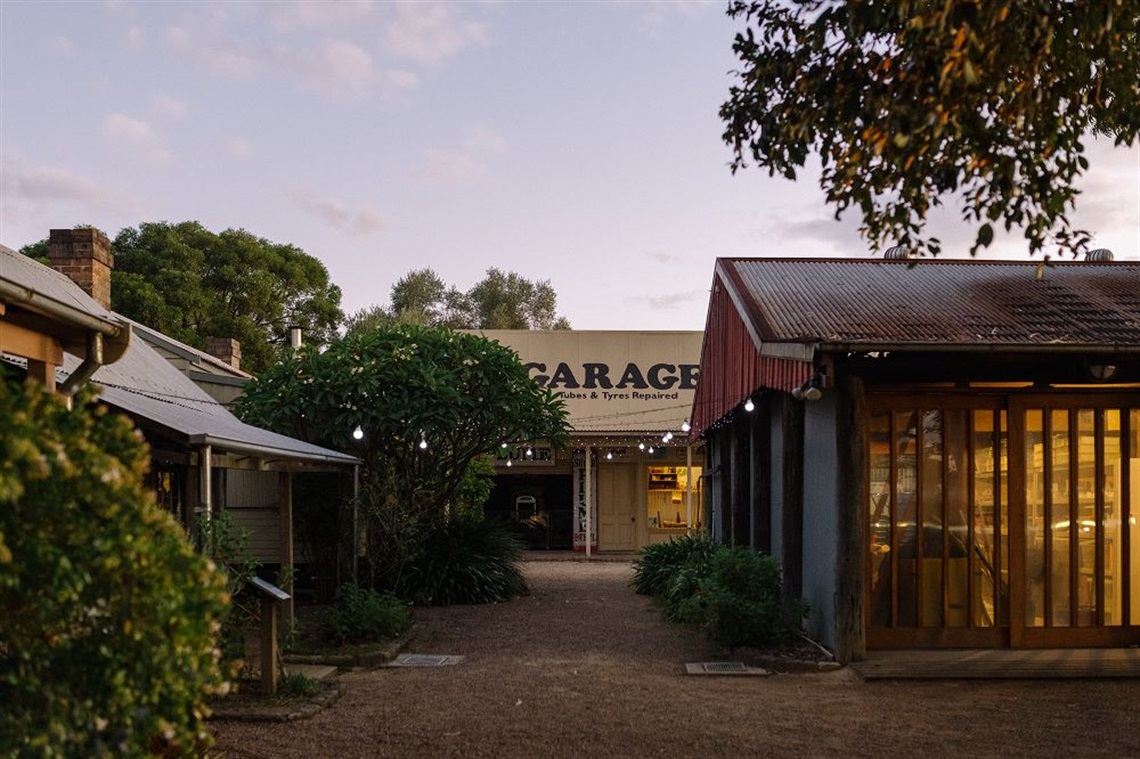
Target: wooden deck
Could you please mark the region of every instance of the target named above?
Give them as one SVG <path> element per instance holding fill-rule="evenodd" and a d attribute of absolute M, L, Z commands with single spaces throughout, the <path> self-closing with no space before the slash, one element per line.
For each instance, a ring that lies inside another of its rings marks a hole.
<path fill-rule="evenodd" d="M 980 650 L 976 649 L 944 650 L 871 651 L 865 661 L 851 663 L 851 667 L 866 680 L 881 679 L 1040 679 L 1063 678 L 1140 678 L 1140 648 L 1110 649 Z"/>

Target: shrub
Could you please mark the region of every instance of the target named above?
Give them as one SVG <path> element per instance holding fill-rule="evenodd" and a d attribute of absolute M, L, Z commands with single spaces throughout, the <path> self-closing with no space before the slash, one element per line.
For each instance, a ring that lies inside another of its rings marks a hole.
<path fill-rule="evenodd" d="M 261 564 L 249 551 L 250 530 L 235 526 L 229 511 L 223 511 L 207 519 L 200 517 L 197 524 L 199 541 L 204 554 L 212 560 L 225 581 L 230 600 L 229 609 L 223 618 L 218 638 L 218 645 L 225 663 L 239 667 L 244 665 L 246 638 L 249 631 L 258 629 L 260 621 L 260 602 L 246 590 L 247 583 L 255 576 Z"/>
<path fill-rule="evenodd" d="M 403 571 L 397 590 L 398 595 L 415 603 L 428 605 L 471 604 L 492 603 L 509 599 L 525 593 L 527 588 L 520 566 L 524 546 L 509 526 L 495 520 L 456 517 L 429 527 L 415 555 Z"/>
<path fill-rule="evenodd" d="M 204 723 L 206 696 L 227 688 L 213 641 L 227 604 L 224 580 L 190 545 L 183 530 L 142 485 L 150 455 L 130 423 L 95 406 L 93 393 L 85 391 L 75 397 L 73 410 L 38 386 L 20 387 L 0 381 L 0 588 L 0 705 L 0 756 L 143 756 L 155 750 L 192 756 L 210 744 Z"/>
<path fill-rule="evenodd" d="M 320 682 L 301 673 L 286 673 L 280 680 L 278 693 L 279 697 L 307 697 L 312 696 L 320 692 L 321 688 Z"/>
<path fill-rule="evenodd" d="M 663 595 L 678 572 L 695 553 L 706 554 L 715 549 L 715 544 L 703 536 L 686 536 L 671 539 L 667 542 L 650 545 L 643 549 L 634 564 L 634 576 L 631 584 L 637 593 L 644 595 L 657 596 Z"/>
<path fill-rule="evenodd" d="M 783 596 L 781 568 L 778 561 L 769 555 L 760 554 L 746 547 L 721 548 L 713 554 L 704 577 L 698 581 L 696 591 L 683 606 L 689 621 L 698 621 L 706 631 L 711 642 L 725 648 L 748 646 L 760 648 L 780 646 L 795 637 L 807 612 L 806 604 L 802 600 L 786 601 Z"/>
<path fill-rule="evenodd" d="M 382 593 L 370 588 L 362 588 L 349 582 L 338 589 L 333 609 L 325 624 L 327 636 L 336 645 L 370 642 L 395 637 L 404 631 L 410 623 L 410 618 L 405 604 L 390 593 Z"/>

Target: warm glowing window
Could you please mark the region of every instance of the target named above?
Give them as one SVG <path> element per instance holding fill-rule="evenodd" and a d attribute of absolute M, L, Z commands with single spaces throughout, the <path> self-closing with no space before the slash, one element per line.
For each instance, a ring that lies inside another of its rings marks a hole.
<path fill-rule="evenodd" d="M 666 530 L 676 530 L 699 529 L 701 517 L 701 467 L 667 466 L 650 466 L 648 474 L 648 494 L 647 498 L 648 522 L 651 529 Z"/>

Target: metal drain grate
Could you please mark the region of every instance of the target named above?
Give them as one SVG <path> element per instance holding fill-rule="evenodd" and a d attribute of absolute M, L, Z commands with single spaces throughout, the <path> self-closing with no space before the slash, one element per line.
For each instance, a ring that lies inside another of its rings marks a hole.
<path fill-rule="evenodd" d="M 770 674 L 767 670 L 755 667 L 749 667 L 741 662 L 699 662 L 699 663 L 686 663 L 686 674 L 695 675 L 749 675 L 762 676 Z"/>
<path fill-rule="evenodd" d="M 408 654 L 400 654 L 387 666 L 402 667 L 432 667 L 447 666 L 456 664 L 463 660 L 464 656 L 444 655 Z"/>

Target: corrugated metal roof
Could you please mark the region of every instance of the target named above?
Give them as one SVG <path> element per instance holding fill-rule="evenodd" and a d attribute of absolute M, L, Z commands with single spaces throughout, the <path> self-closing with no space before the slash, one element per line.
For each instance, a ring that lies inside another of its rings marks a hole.
<path fill-rule="evenodd" d="M 102 389 L 102 400 L 111 406 L 158 424 L 184 436 L 191 445 L 208 443 L 221 449 L 239 452 L 261 452 L 266 456 L 278 455 L 283 459 L 341 464 L 358 463 L 358 458 L 243 423 L 164 358 L 142 339 L 133 342 L 124 356 L 113 364 L 99 367 L 91 381 Z M 66 355 L 66 371 L 73 371 L 79 364 L 79 360 Z"/>
<path fill-rule="evenodd" d="M 7 280 L 66 307 L 106 321 L 116 325 L 119 321 L 113 314 L 85 293 L 65 275 L 5 246 L 0 245 L 0 279 Z M 34 297 L 31 302 L 22 305 L 34 310 L 36 305 Z"/>
<path fill-rule="evenodd" d="M 1049 264 L 1038 279 L 1038 263 L 946 260 L 896 261 L 845 259 L 718 259 L 717 266 L 727 284 L 736 289 L 751 325 L 762 341 L 875 346 L 939 345 L 1040 347 L 1061 346 L 1140 346 L 1140 262 Z"/>

